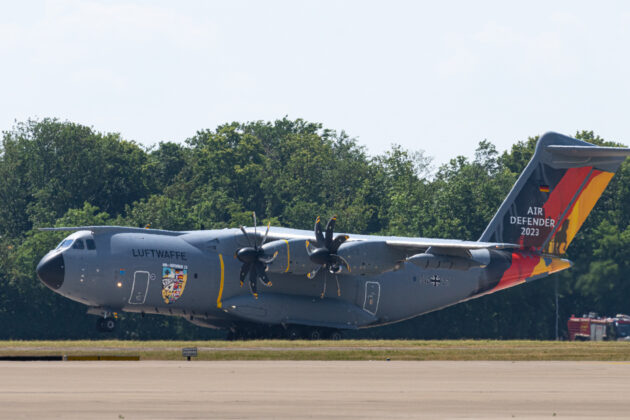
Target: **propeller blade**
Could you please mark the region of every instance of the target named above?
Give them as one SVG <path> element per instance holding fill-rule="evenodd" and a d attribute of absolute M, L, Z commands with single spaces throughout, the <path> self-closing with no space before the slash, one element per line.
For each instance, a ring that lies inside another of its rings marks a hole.
<path fill-rule="evenodd" d="M 256 213 L 254 212 L 252 212 L 253 219 L 254 223 L 255 235 L 255 241 L 257 241 L 257 224 Z"/>
<path fill-rule="evenodd" d="M 318 273 L 321 268 L 321 265 L 320 265 L 311 272 L 307 274 L 307 276 L 309 279 L 313 279 Z"/>
<path fill-rule="evenodd" d="M 349 237 L 348 235 L 338 235 L 333 241 L 329 249 L 332 254 L 336 254 L 339 248 Z"/>
<path fill-rule="evenodd" d="M 242 287 L 244 280 L 247 274 L 250 270 L 252 263 L 244 263 L 242 267 L 241 268 L 239 278 L 240 282 L 240 286 Z"/>
<path fill-rule="evenodd" d="M 323 246 L 325 242 L 323 232 L 322 234 L 321 221 L 319 215 L 316 220 L 315 227 L 314 226 L 315 235 L 317 243 L 319 246 Z"/>
<path fill-rule="evenodd" d="M 309 240 L 306 240 L 305 243 L 305 247 L 306 245 L 307 252 L 309 256 L 317 249 Z"/>
<path fill-rule="evenodd" d="M 265 286 L 269 287 L 272 285 L 265 271 L 266 271 L 266 266 L 261 263 L 257 263 L 255 268 L 256 270 L 257 277 Z"/>
<path fill-rule="evenodd" d="M 263 255 L 258 258 L 258 261 L 264 264 L 269 264 L 273 262 L 276 258 L 278 255 L 278 251 L 277 251 L 273 254 L 274 255 L 270 257 L 266 255 Z"/>
<path fill-rule="evenodd" d="M 335 263 L 337 266 L 341 266 L 341 265 L 345 266 L 349 273 L 351 270 L 349 263 L 342 257 L 338 255 L 334 255 Z"/>
<path fill-rule="evenodd" d="M 265 243 L 270 229 L 270 221 L 267 226 L 266 232 L 261 243 L 261 247 Z"/>
<path fill-rule="evenodd" d="M 251 242 L 247 233 L 244 227 L 242 226 L 240 226 L 240 229 L 243 233 L 250 247 L 252 246 Z"/>
<path fill-rule="evenodd" d="M 327 286 L 327 277 L 325 274 L 323 285 L 322 293 L 320 295 L 320 299 L 323 299 L 325 297 Z"/>
<path fill-rule="evenodd" d="M 257 280 L 257 276 L 255 267 L 249 271 L 249 275 L 250 287 L 252 293 L 256 298 L 257 296 L 257 286 L 256 282 Z"/>
<path fill-rule="evenodd" d="M 325 238 L 325 244 L 326 248 L 330 249 L 333 241 L 333 232 L 337 217 L 333 216 L 328 222 L 326 227 Z"/>

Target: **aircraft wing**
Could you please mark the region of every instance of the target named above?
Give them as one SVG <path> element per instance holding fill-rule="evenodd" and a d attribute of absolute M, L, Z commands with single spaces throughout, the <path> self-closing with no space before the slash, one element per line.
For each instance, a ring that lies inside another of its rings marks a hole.
<path fill-rule="evenodd" d="M 40 231 L 90 231 L 94 234 L 103 233 L 135 233 L 158 234 L 174 236 L 178 236 L 184 234 L 185 232 L 155 229 L 142 228 L 119 226 L 78 226 L 74 227 L 55 227 L 39 228 Z"/>
<path fill-rule="evenodd" d="M 459 255 L 463 252 L 475 249 L 496 249 L 519 248 L 519 244 L 469 241 L 446 239 L 418 238 L 371 235 L 364 235 L 348 234 L 349 242 L 360 241 L 383 242 L 393 249 L 402 252 L 413 254 L 424 252 L 430 248 L 435 253 L 446 255 Z M 160 234 L 172 236 L 177 236 L 189 233 L 184 231 L 177 231 L 120 226 L 75 226 L 71 227 L 53 227 L 39 228 L 40 231 L 90 231 L 94 233 L 133 233 Z M 314 236 L 312 231 L 294 229 L 278 227 L 271 227 L 267 241 L 291 239 L 303 239 L 314 240 Z M 254 234 L 253 228 L 247 228 L 248 233 Z M 260 237 L 265 232 L 261 229 L 257 233 Z"/>
<path fill-rule="evenodd" d="M 445 239 L 405 237 L 355 234 L 349 233 L 341 233 L 349 236 L 349 241 L 385 241 L 389 246 L 402 248 L 405 247 L 422 250 L 431 247 L 457 248 L 466 249 L 494 249 L 519 248 L 519 244 L 471 241 L 467 241 L 452 239 Z M 278 227 L 271 227 L 268 237 L 270 240 L 285 239 L 314 239 L 314 235 L 312 231 L 294 229 Z M 253 233 L 253 228 L 247 228 L 248 233 Z M 264 233 L 259 230 L 260 234 Z"/>
<path fill-rule="evenodd" d="M 470 257 L 470 251 L 477 249 L 502 249 L 519 248 L 518 244 L 468 241 L 444 240 L 435 240 L 429 239 L 421 241 L 414 241 L 412 237 L 410 240 L 389 240 L 385 241 L 388 246 L 392 248 L 403 252 L 409 255 L 416 254 L 428 251 L 433 254 L 440 255 Z"/>

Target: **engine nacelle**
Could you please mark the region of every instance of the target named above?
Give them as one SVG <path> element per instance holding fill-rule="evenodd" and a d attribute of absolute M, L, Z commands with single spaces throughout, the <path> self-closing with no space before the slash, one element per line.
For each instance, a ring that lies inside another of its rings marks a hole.
<path fill-rule="evenodd" d="M 350 268 L 350 272 L 343 270 L 340 274 L 361 275 L 374 275 L 397 269 L 399 268 L 404 256 L 394 250 L 383 241 L 349 241 L 341 245 L 337 253 L 341 257 L 346 260 Z M 268 271 L 274 273 L 291 273 L 300 275 L 312 272 L 318 265 L 312 262 L 307 251 L 305 239 L 294 239 L 290 240 L 277 240 L 266 244 L 262 247 L 268 256 L 278 252 L 276 259 L 268 265 Z"/>
<path fill-rule="evenodd" d="M 436 255 L 428 253 L 423 253 L 411 256 L 406 260 L 420 267 L 427 269 L 449 269 L 465 271 L 476 267 L 484 267 L 485 264 L 470 258 L 446 255 Z"/>
<path fill-rule="evenodd" d="M 278 240 L 267 243 L 261 246 L 267 255 L 272 255 L 278 252 L 278 254 L 274 261 L 267 266 L 269 272 L 276 273 L 291 273 L 300 275 L 309 273 L 319 266 L 311 262 L 306 247 L 307 240 L 303 239 L 293 239 L 289 240 Z"/>
<path fill-rule="evenodd" d="M 382 241 L 350 241 L 341 245 L 337 253 L 348 262 L 351 270 L 350 274 L 357 275 L 372 275 L 394 270 L 399 268 L 402 256 Z"/>

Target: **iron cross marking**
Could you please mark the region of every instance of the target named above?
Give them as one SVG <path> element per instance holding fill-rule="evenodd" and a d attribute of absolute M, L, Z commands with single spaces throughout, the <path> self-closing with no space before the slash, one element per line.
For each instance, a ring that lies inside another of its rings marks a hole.
<path fill-rule="evenodd" d="M 441 281 L 440 277 L 436 275 L 434 275 L 428 279 L 430 280 L 430 281 L 433 286 L 436 287 L 440 285 Z"/>

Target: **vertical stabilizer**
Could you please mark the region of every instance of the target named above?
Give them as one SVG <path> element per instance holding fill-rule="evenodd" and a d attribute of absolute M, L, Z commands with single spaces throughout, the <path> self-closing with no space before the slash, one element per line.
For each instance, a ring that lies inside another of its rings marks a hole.
<path fill-rule="evenodd" d="M 523 247 L 552 254 L 563 254 L 624 159 L 630 154 L 630 149 L 602 147 L 555 133 L 546 133 L 538 141 L 534 155 L 479 240 L 489 242 L 516 243 Z"/>

